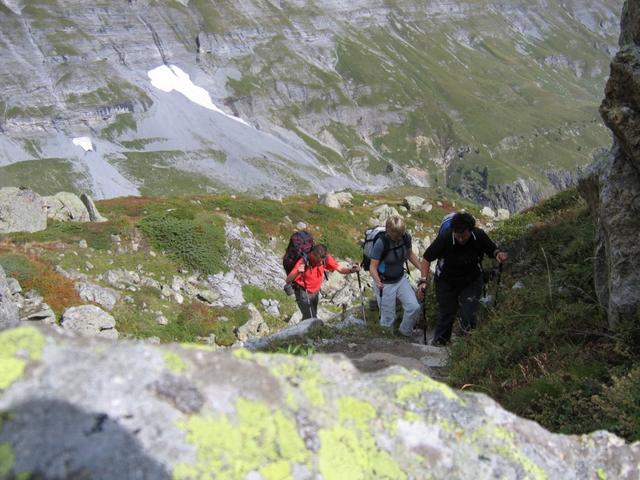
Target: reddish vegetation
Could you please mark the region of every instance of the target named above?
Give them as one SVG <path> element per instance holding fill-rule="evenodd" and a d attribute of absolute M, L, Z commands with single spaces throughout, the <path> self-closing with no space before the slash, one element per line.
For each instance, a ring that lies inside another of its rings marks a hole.
<path fill-rule="evenodd" d="M 113 210 L 121 210 L 124 215 L 131 217 L 138 217 L 143 216 L 143 212 L 148 206 L 150 204 L 158 202 L 158 198 L 140 197 L 128 196 L 130 197 L 121 197 L 97 202 L 97 206 L 100 211 L 104 210 L 106 212 Z"/>
<path fill-rule="evenodd" d="M 32 267 L 31 274 L 25 279 L 21 283 L 24 290 L 36 289 L 43 297 L 45 302 L 52 308 L 57 315 L 61 315 L 66 309 L 72 306 L 80 305 L 84 303 L 79 296 L 74 287 L 74 282 L 53 271 L 52 267 L 35 258 L 28 258 Z"/>

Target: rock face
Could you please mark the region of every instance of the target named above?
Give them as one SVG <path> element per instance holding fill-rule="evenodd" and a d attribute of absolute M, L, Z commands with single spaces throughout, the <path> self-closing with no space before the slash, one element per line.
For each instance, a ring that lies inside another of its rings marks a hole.
<path fill-rule="evenodd" d="M 595 284 L 599 302 L 608 309 L 609 326 L 615 327 L 621 320 L 638 320 L 640 301 L 640 245 L 637 240 L 640 229 L 640 21 L 640 4 L 636 1 L 627 1 L 624 7 L 620 40 L 620 48 L 611 65 L 611 74 L 605 90 L 606 97 L 600 108 L 601 115 L 614 136 L 614 143 L 609 154 L 597 161 L 580 183 L 580 191 L 596 214 Z"/>
<path fill-rule="evenodd" d="M 215 353 L 172 345 L 161 346 L 129 342 L 110 343 L 93 338 L 65 337 L 48 330 L 24 327 L 0 332 L 0 411 L 4 412 L 0 438 L 3 453 L 2 472 L 6 479 L 25 473 L 40 478 L 77 478 L 81 478 L 194 479 L 230 473 L 226 478 L 284 478 L 307 479 L 394 478 L 447 478 L 556 479 L 637 478 L 640 473 L 640 444 L 629 445 L 605 431 L 583 436 L 559 436 L 509 413 L 485 395 L 457 392 L 419 373 L 398 367 L 362 374 L 342 355 L 302 358 L 284 355 L 251 354 L 245 350 Z"/>
<path fill-rule="evenodd" d="M 38 194 L 30 190 L 10 187 L 0 189 L 0 234 L 15 232 L 33 232 L 44 230 L 47 225 L 47 216 L 43 200 Z"/>
<path fill-rule="evenodd" d="M 13 294 L 4 271 L 0 265 L 0 330 L 9 327 L 17 325 L 19 321 L 18 316 L 18 308 L 12 298 Z"/>

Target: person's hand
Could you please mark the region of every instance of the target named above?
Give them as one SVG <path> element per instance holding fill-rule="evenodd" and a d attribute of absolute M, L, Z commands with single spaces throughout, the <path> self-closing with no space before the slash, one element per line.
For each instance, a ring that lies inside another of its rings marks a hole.
<path fill-rule="evenodd" d="M 360 271 L 360 266 L 356 264 L 353 264 L 351 268 L 351 273 L 355 273 Z"/>
<path fill-rule="evenodd" d="M 375 282 L 377 287 L 381 292 L 383 290 L 384 286 L 384 285 L 381 281 L 377 281 Z"/>
<path fill-rule="evenodd" d="M 298 270 L 297 268 L 299 274 L 303 273 L 305 271 L 306 267 L 304 263 L 302 263 L 298 266 Z"/>
<path fill-rule="evenodd" d="M 508 260 L 508 253 L 506 252 L 498 252 L 496 255 L 496 260 L 500 263 L 502 263 Z"/>

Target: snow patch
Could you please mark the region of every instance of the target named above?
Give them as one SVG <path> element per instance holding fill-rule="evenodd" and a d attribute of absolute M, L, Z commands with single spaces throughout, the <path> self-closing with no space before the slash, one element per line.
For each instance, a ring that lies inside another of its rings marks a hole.
<path fill-rule="evenodd" d="M 229 115 L 219 108 L 213 103 L 209 94 L 205 89 L 196 85 L 191 81 L 190 76 L 178 67 L 174 65 L 163 65 L 147 72 L 152 85 L 160 90 L 168 93 L 175 90 L 183 95 L 191 101 L 203 107 L 223 115 L 236 121 L 249 126 L 245 121 L 235 116 Z"/>
<path fill-rule="evenodd" d="M 77 137 L 73 139 L 73 144 L 77 146 L 79 146 L 84 149 L 85 152 L 90 151 L 94 151 L 94 149 L 92 141 L 90 137 Z"/>

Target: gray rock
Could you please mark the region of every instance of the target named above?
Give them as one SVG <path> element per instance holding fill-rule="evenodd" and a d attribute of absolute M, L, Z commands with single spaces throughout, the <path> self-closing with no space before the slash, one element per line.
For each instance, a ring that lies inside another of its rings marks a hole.
<path fill-rule="evenodd" d="M 273 343 L 297 337 L 302 337 L 310 333 L 314 330 L 324 325 L 322 320 L 315 318 L 310 318 L 288 327 L 273 334 L 260 338 L 253 338 L 249 339 L 244 342 L 244 347 L 251 350 L 256 350 L 266 348 Z"/>
<path fill-rule="evenodd" d="M 74 286 L 81 299 L 91 302 L 96 303 L 100 305 L 108 310 L 112 310 L 121 297 L 121 294 L 112 288 L 105 287 L 89 282 L 79 282 Z"/>
<path fill-rule="evenodd" d="M 239 341 L 244 342 L 250 339 L 258 337 L 263 337 L 269 334 L 270 330 L 268 326 L 265 322 L 261 314 L 253 304 L 249 304 L 248 306 L 250 318 L 245 324 L 236 329 L 235 334 Z"/>
<path fill-rule="evenodd" d="M 78 196 L 72 193 L 66 192 L 60 192 L 52 196 L 43 197 L 44 202 L 48 218 L 63 221 L 89 222 L 90 218 L 89 214 L 85 206 Z"/>
<path fill-rule="evenodd" d="M 482 215 L 491 219 L 495 219 L 496 217 L 496 213 L 490 207 L 486 206 L 481 210 L 481 213 Z"/>
<path fill-rule="evenodd" d="M 8 288 L 11 295 L 14 295 L 23 291 L 19 283 L 16 279 L 12 278 L 6 278 Z"/>
<path fill-rule="evenodd" d="M 510 218 L 510 214 L 509 210 L 501 208 L 498 208 L 497 211 L 496 219 L 501 221 L 506 220 Z"/>
<path fill-rule="evenodd" d="M 84 205 L 89 215 L 90 222 L 104 222 L 108 220 L 99 213 L 91 197 L 83 193 L 80 197 L 80 199 Z"/>
<path fill-rule="evenodd" d="M 2 267 L 0 265 L 0 330 L 17 325 L 19 323 L 18 308 L 14 300 L 12 291 L 7 281 L 7 278 Z"/>
<path fill-rule="evenodd" d="M 346 192 L 327 192 L 329 193 L 322 194 L 319 198 L 319 204 L 327 206 L 331 208 L 341 208 L 352 203 L 353 197 L 350 193 Z"/>
<path fill-rule="evenodd" d="M 424 198 L 417 196 L 406 196 L 403 200 L 403 205 L 410 211 L 419 211 L 425 202 Z"/>
<path fill-rule="evenodd" d="M 524 479 L 533 478 L 576 480 L 596 478 L 639 478 L 640 444 L 629 444 L 602 430 L 588 435 L 553 435 L 535 423 L 510 414 L 485 395 L 454 390 L 418 372 L 395 366 L 372 373 L 362 373 L 341 355 L 315 355 L 308 357 L 255 354 L 248 352 L 211 352 L 174 345 L 157 346 L 142 342 L 105 342 L 99 339 L 63 336 L 51 329 L 24 328 L 0 332 L 0 342 L 21 336 L 26 346 L 21 352 L 10 349 L 2 354 L 24 363 L 24 372 L 0 393 L 0 411 L 7 412 L 0 433 L 0 443 L 13 461 L 3 464 L 5 477 L 12 478 L 20 472 L 36 472 L 43 478 L 75 478 L 80 471 L 85 478 L 142 479 L 198 478 L 209 475 L 214 465 L 226 465 L 241 480 L 271 465 L 289 465 L 293 478 L 380 478 L 380 467 L 388 478 L 424 478 L 426 464 L 430 478 Z M 359 451 L 367 461 L 357 461 Z M 335 455 L 338 447 L 345 457 Z"/>
<path fill-rule="evenodd" d="M 0 234 L 4 234 L 14 232 L 34 232 L 46 229 L 47 225 L 47 216 L 42 197 L 36 193 L 30 190 L 11 187 L 0 188 Z"/>
<path fill-rule="evenodd" d="M 42 303 L 34 307 L 27 307 L 20 310 L 20 317 L 21 321 L 29 321 L 40 322 L 44 324 L 52 325 L 56 324 L 56 317 L 54 312 L 46 303 Z"/>
<path fill-rule="evenodd" d="M 62 317 L 61 324 L 63 328 L 77 333 L 82 336 L 109 338 L 118 338 L 118 333 L 115 328 L 116 324 L 115 319 L 108 313 L 96 306 L 92 305 L 82 305 L 84 306 L 72 307 L 64 312 Z"/>
<path fill-rule="evenodd" d="M 393 207 L 391 207 L 385 204 L 373 210 L 373 212 L 376 218 L 376 224 L 384 225 L 387 219 L 392 216 L 399 216 L 398 210 Z"/>
<path fill-rule="evenodd" d="M 236 308 L 244 304 L 244 300 L 241 283 L 236 276 L 234 270 L 226 273 L 219 273 L 208 277 L 206 282 L 211 288 L 217 292 L 219 299 L 212 304 L 216 306 L 224 306 Z"/>
<path fill-rule="evenodd" d="M 141 277 L 137 272 L 120 269 L 113 270 L 108 270 L 100 276 L 101 279 L 116 289 L 124 289 L 130 286 L 135 286 L 141 284 Z"/>

